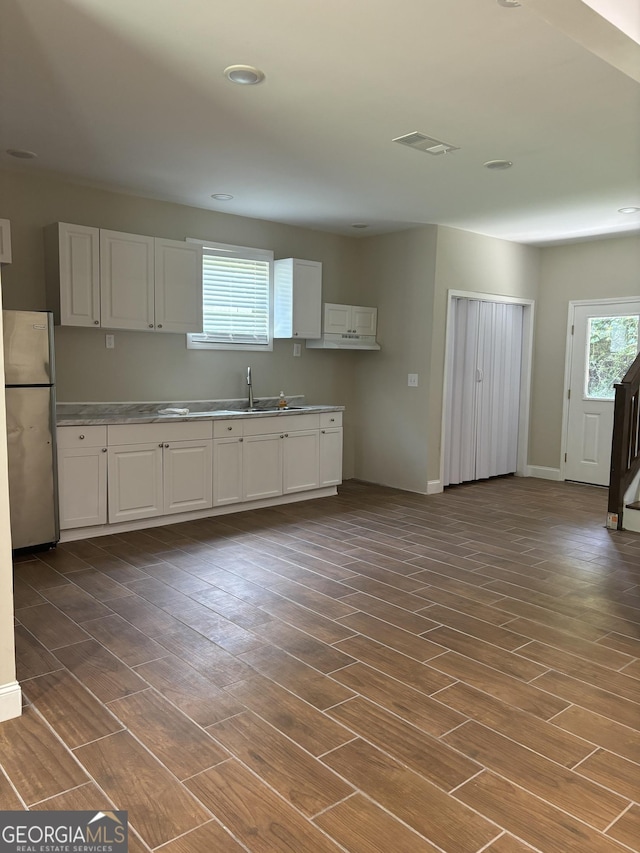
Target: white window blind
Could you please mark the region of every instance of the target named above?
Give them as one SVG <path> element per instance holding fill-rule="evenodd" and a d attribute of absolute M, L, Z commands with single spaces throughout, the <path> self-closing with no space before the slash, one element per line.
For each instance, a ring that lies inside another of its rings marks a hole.
<path fill-rule="evenodd" d="M 203 333 L 189 335 L 189 346 L 196 348 L 222 347 L 229 348 L 271 348 L 271 307 L 273 252 L 262 250 L 217 244 L 203 244 Z"/>

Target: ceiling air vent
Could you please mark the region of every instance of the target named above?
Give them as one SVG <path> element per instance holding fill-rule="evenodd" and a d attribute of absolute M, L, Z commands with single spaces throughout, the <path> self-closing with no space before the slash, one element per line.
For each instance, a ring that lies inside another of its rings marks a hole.
<path fill-rule="evenodd" d="M 452 151 L 459 150 L 458 147 L 449 144 L 433 138 L 419 132 L 413 132 L 393 139 L 392 141 L 399 143 L 420 151 L 434 155 L 438 155 L 448 153 Z"/>

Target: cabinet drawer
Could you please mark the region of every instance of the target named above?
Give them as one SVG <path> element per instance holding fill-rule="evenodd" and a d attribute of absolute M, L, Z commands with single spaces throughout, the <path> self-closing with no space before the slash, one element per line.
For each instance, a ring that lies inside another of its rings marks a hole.
<path fill-rule="evenodd" d="M 338 427 L 342 427 L 342 412 L 326 412 L 319 415 L 321 428 Z"/>
<path fill-rule="evenodd" d="M 244 435 L 247 436 L 290 432 L 298 430 L 319 429 L 319 414 L 301 414 L 299 415 L 278 415 L 271 417 L 266 417 L 250 418 L 244 419 Z"/>
<path fill-rule="evenodd" d="M 232 420 L 218 420 L 213 422 L 213 438 L 237 437 L 243 435 L 243 421 L 239 419 L 234 419 Z"/>
<path fill-rule="evenodd" d="M 108 425 L 108 445 L 117 445 L 154 442 L 163 442 L 187 440 L 200 440 L 211 439 L 213 435 L 212 422 L 207 421 L 191 422 L 154 423 L 146 424 L 128 424 Z"/>
<path fill-rule="evenodd" d="M 57 446 L 62 449 L 88 447 L 102 447 L 107 445 L 107 429 L 106 425 L 96 425 L 94 426 L 77 426 L 59 427 L 57 430 Z"/>

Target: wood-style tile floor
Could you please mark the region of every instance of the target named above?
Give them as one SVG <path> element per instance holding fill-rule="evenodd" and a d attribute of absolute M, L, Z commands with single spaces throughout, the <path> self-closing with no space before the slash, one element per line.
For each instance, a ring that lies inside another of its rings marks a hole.
<path fill-rule="evenodd" d="M 18 674 L 26 698 L 23 717 L 0 724 L 0 809 L 127 809 L 134 852 L 162 849 L 163 853 L 330 853 L 478 853 L 621 853 L 640 850 L 640 535 L 605 531 L 605 490 L 578 485 L 509 478 L 458 487 L 431 498 L 350 482 L 333 498 L 76 542 L 16 562 L 15 587 Z"/>

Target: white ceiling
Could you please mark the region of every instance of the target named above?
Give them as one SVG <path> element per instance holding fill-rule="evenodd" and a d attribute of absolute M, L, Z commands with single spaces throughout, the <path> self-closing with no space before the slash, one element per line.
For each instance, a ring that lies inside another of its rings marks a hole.
<path fill-rule="evenodd" d="M 55 172 L 78 181 L 200 207 L 352 235 L 377 234 L 427 222 L 534 244 L 640 231 L 640 214 L 622 216 L 619 207 L 640 206 L 640 46 L 579 0 L 522 0 L 519 8 L 506 8 L 490 0 L 96 0 L 0 0 L 0 167 Z M 436 157 L 391 142 L 393 138 L 416 130 L 459 147 L 458 151 Z M 263 69 L 267 80 L 255 87 L 233 85 L 222 76 L 224 67 L 243 62 Z M 5 153 L 6 148 L 35 150 L 38 159 L 19 162 Z M 497 157 L 514 161 L 509 171 L 489 171 L 481 164 Z M 211 193 L 233 193 L 231 202 L 214 202 Z M 353 231 L 353 223 L 368 223 L 368 230 Z"/>

